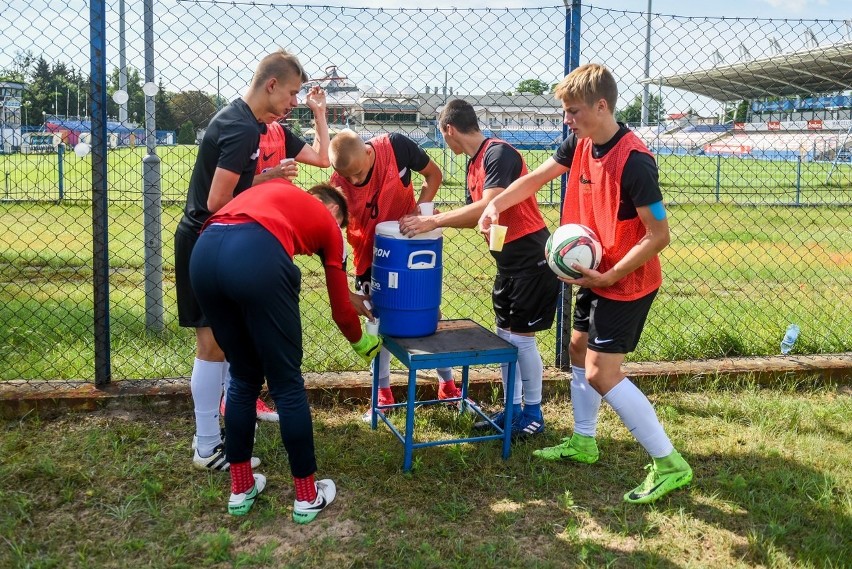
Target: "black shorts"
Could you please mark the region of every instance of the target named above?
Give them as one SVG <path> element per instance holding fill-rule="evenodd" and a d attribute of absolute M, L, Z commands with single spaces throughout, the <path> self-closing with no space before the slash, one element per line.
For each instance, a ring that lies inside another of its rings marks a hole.
<path fill-rule="evenodd" d="M 174 245 L 175 257 L 175 284 L 177 300 L 179 326 L 192 328 L 209 327 L 210 325 L 199 305 L 191 285 L 189 268 L 192 251 L 200 235 L 194 231 L 183 228 L 179 225 L 175 233 Z"/>
<path fill-rule="evenodd" d="M 588 349 L 599 352 L 608 353 L 627 354 L 636 348 L 652 303 L 658 291 L 656 290 L 638 299 L 630 301 L 618 301 L 601 297 L 587 288 L 579 288 L 575 296 L 573 319 L 573 330 L 588 333 Z"/>
<path fill-rule="evenodd" d="M 357 275 L 355 279 L 355 287 L 356 291 L 365 294 L 370 295 L 371 279 L 371 266 L 365 272 L 360 275 Z"/>
<path fill-rule="evenodd" d="M 550 329 L 554 320 L 558 296 L 561 283 L 546 264 L 528 272 L 516 275 L 505 275 L 498 273 L 495 278 L 492 294 L 492 302 L 498 328 L 507 329 L 518 333 L 535 332 Z"/>

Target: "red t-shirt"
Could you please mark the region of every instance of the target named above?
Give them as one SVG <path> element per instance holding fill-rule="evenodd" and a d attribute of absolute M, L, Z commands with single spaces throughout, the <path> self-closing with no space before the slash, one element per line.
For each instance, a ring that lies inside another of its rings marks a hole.
<path fill-rule="evenodd" d="M 344 335 L 351 343 L 361 339 L 361 327 L 359 319 L 350 301 L 347 279 L 344 269 L 344 246 L 342 233 L 333 217 L 321 201 L 286 180 L 276 179 L 258 185 L 238 195 L 210 218 L 204 227 L 212 223 L 234 224 L 255 221 L 275 236 L 290 256 L 319 254 L 322 258 L 333 319 Z"/>

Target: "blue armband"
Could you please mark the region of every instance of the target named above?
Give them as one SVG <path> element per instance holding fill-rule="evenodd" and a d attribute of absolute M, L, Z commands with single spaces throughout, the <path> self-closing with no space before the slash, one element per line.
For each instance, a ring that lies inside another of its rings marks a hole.
<path fill-rule="evenodd" d="M 648 206 L 651 213 L 656 220 L 661 221 L 667 218 L 666 210 L 662 201 L 657 202 L 653 203 Z"/>

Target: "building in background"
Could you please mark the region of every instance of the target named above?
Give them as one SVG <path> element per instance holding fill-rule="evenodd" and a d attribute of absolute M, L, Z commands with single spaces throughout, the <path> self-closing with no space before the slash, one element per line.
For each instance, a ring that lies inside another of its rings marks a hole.
<path fill-rule="evenodd" d="M 10 81 L 0 81 L 0 153 L 7 154 L 17 151 L 20 147 L 23 141 L 21 129 L 22 123 L 21 108 L 24 83 Z"/>
<path fill-rule="evenodd" d="M 308 90 L 315 85 L 323 87 L 327 94 L 327 112 L 331 136 L 345 127 L 354 130 L 365 140 L 382 133 L 398 132 L 404 134 L 424 147 L 443 146 L 443 140 L 437 127 L 437 117 L 447 101 L 454 98 L 464 99 L 473 105 L 480 119 L 480 126 L 487 136 L 495 136 L 522 148 L 552 148 L 562 141 L 562 110 L 551 94 L 537 95 L 529 93 L 454 94 L 452 88 L 426 87 L 425 91 L 419 92 L 410 87 L 399 89 L 392 86 L 355 85 L 333 65 L 326 68 L 324 76 L 307 81 L 299 95 L 299 105 L 287 119 L 293 130 L 310 140 L 313 135 L 311 112 L 304 103 Z"/>

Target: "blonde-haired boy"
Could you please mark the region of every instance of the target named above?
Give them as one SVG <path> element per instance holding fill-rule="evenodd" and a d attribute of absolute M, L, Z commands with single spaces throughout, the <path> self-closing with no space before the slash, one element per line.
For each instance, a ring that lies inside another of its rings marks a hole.
<path fill-rule="evenodd" d="M 672 445 L 646 396 L 621 371 L 624 356 L 636 348 L 648 313 L 662 281 L 658 253 L 669 244 L 670 236 L 655 160 L 643 143 L 624 125 L 617 122 L 614 113 L 618 87 L 610 71 L 600 64 L 588 64 L 575 69 L 557 85 L 555 92 L 562 103 L 565 123 L 572 132 L 552 157 L 534 171 L 516 181 L 485 208 L 478 223 L 485 231 L 504 210 L 534 194 L 541 186 L 567 172 L 569 179 L 560 223 L 580 223 L 593 228 L 603 244 L 604 256 L 597 271 L 575 266 L 582 278 L 561 280 L 580 287 L 576 295 L 570 349 L 572 368 L 571 397 L 574 414 L 574 433 L 558 445 L 533 452 L 535 456 L 547 460 L 569 460 L 593 464 L 600 457 L 595 439 L 599 407 L 603 399 L 613 408 L 636 439 L 653 458 L 646 480 L 623 497 L 629 503 L 650 503 L 691 482 L 693 470 Z"/>

